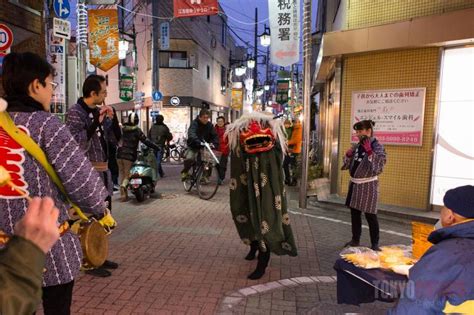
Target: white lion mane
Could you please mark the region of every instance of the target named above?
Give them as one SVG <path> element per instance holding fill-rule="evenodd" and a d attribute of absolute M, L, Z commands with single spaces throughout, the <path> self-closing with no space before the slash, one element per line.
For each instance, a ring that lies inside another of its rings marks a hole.
<path fill-rule="evenodd" d="M 267 122 L 282 150 L 283 154 L 286 154 L 287 148 L 286 133 L 282 119 L 274 119 L 272 114 L 268 114 L 260 112 L 253 112 L 251 113 L 247 113 L 242 116 L 231 124 L 227 125 L 225 135 L 227 137 L 230 149 L 235 152 L 238 152 L 240 149 L 240 134 L 243 130 L 247 129 L 251 121 L 256 121 L 265 126 Z"/>

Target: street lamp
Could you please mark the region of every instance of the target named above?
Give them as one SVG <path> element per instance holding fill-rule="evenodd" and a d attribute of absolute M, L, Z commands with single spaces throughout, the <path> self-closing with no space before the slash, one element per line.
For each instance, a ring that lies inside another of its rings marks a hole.
<path fill-rule="evenodd" d="M 263 34 L 260 35 L 260 42 L 262 46 L 267 47 L 271 44 L 271 39 L 269 29 L 265 24 L 265 29 Z"/>
<path fill-rule="evenodd" d="M 254 69 L 256 64 L 256 63 L 255 59 L 251 59 L 247 60 L 247 67 L 250 69 Z"/>
<path fill-rule="evenodd" d="M 244 65 L 240 65 L 242 66 L 235 68 L 235 75 L 237 76 L 241 76 L 245 74 L 246 72 L 246 67 Z"/>
<path fill-rule="evenodd" d="M 128 51 L 129 46 L 129 42 L 124 40 L 120 40 L 119 43 L 119 59 L 125 59 Z"/>
<path fill-rule="evenodd" d="M 271 90 L 270 89 L 270 86 L 267 82 L 264 86 L 264 90 L 267 91 Z"/>

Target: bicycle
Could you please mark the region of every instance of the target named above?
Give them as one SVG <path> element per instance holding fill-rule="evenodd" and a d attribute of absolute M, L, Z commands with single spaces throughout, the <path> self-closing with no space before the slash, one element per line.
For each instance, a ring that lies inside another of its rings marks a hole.
<path fill-rule="evenodd" d="M 177 139 L 179 140 L 175 143 L 175 145 L 170 152 L 170 155 L 173 160 L 178 162 L 179 161 L 185 158 L 187 147 L 186 148 L 186 143 L 181 141 L 181 139 Z"/>
<path fill-rule="evenodd" d="M 195 186 L 201 199 L 208 200 L 212 198 L 217 192 L 219 185 L 219 164 L 220 152 L 213 151 L 208 143 L 204 141 L 201 144 L 203 147 L 198 154 L 197 159 L 192 172 L 185 181 L 183 181 L 184 188 L 188 193 Z"/>

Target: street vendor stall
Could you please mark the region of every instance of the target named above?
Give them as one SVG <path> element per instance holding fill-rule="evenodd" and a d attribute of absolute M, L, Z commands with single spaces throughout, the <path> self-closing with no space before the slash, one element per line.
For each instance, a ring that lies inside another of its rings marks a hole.
<path fill-rule="evenodd" d="M 405 246 L 389 246 L 382 247 L 382 251 L 376 252 L 368 248 L 360 247 L 354 247 L 346 249 L 341 253 L 341 258 L 336 261 L 334 267 L 337 273 L 337 300 L 338 304 L 346 304 L 359 305 L 362 303 L 371 303 L 376 301 L 393 302 L 397 300 L 403 293 L 408 284 L 408 269 L 417 261 L 411 257 L 410 248 Z"/>

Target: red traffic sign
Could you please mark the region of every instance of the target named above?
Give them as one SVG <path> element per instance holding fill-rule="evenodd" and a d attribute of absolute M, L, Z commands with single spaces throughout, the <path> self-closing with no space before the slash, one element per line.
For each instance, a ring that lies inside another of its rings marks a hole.
<path fill-rule="evenodd" d="M 13 33 L 9 27 L 4 24 L 0 24 L 0 51 L 4 51 L 9 49 L 11 46 L 13 42 Z"/>

